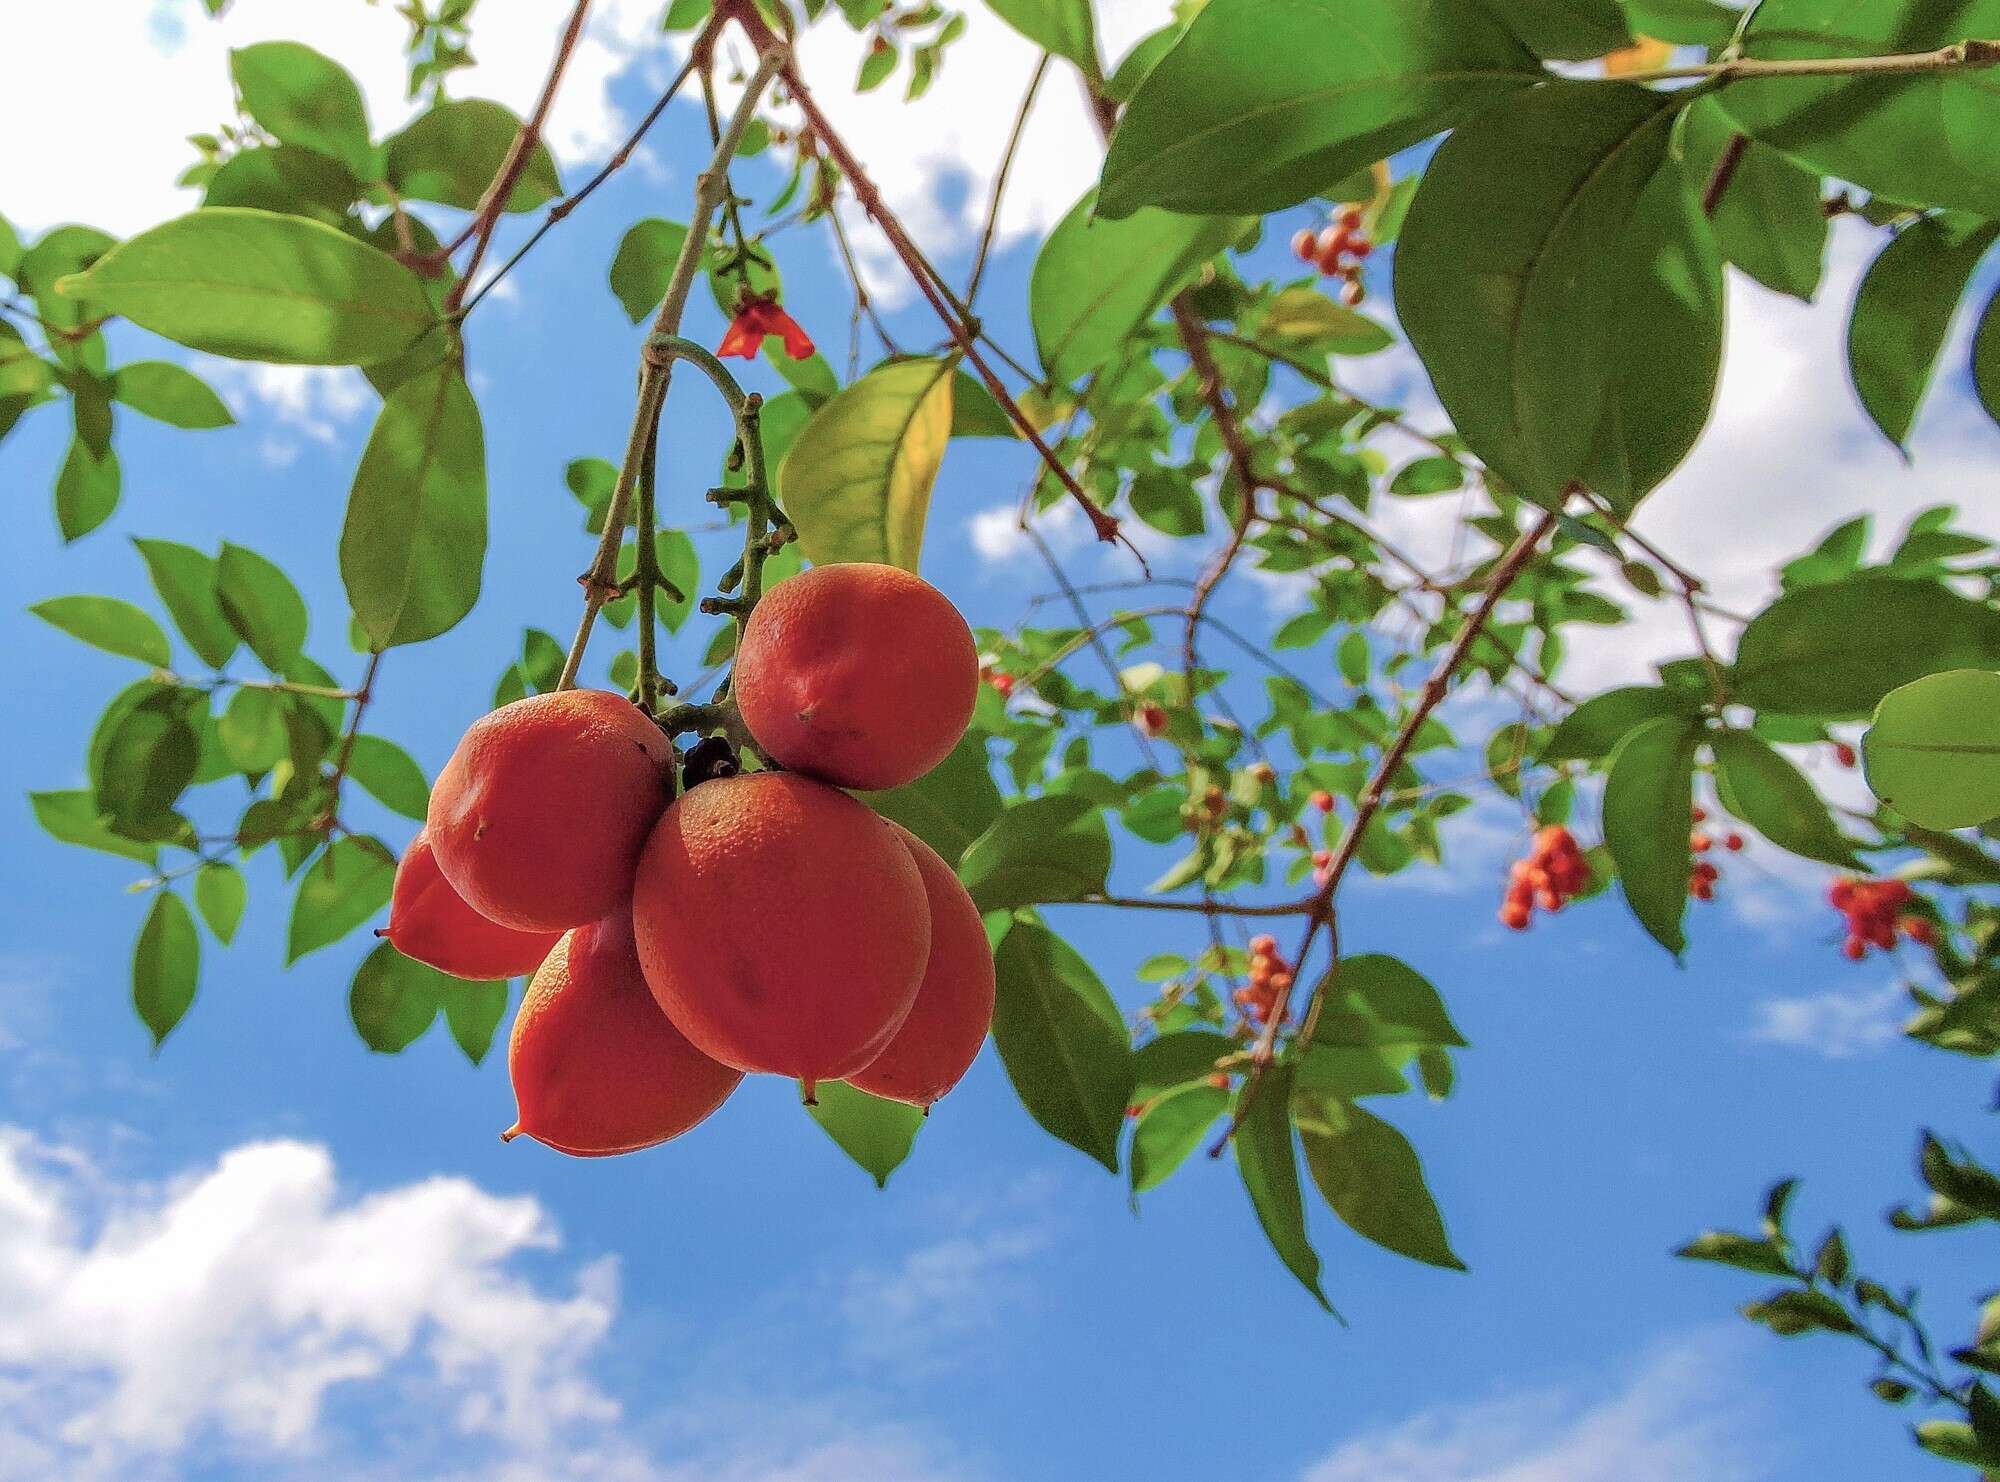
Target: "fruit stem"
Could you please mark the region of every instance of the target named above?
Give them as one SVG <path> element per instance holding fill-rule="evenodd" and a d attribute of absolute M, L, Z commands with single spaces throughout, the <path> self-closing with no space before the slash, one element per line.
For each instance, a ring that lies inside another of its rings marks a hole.
<path fill-rule="evenodd" d="M 662 681 L 657 664 L 655 621 L 655 594 L 661 582 L 657 551 L 655 478 L 657 469 L 658 422 L 656 418 L 648 434 L 638 480 L 637 543 L 634 577 L 638 596 L 638 685 L 640 706 L 650 715 L 658 709 Z"/>

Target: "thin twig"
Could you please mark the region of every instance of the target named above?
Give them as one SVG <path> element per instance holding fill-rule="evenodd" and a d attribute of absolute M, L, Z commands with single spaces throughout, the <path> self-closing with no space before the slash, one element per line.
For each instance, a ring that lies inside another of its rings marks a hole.
<path fill-rule="evenodd" d="M 991 192 L 984 226 L 963 298 L 964 303 L 969 310 L 975 301 L 995 238 L 1004 192 L 1034 103 L 1052 60 L 1051 54 L 1045 51 L 1036 65 L 1020 104 L 999 165 Z"/>
<path fill-rule="evenodd" d="M 2000 66 L 2000 40 L 1969 39 L 1928 52 L 1865 56 L 1757 60 L 1738 58 L 1710 63 L 1666 67 L 1621 75 L 1614 80 L 1626 84 L 1689 79 L 1708 79 L 1726 83 L 1756 78 L 1917 74 L 1958 69 L 1976 70 Z"/>
<path fill-rule="evenodd" d="M 1746 134 L 1739 132 L 1732 134 L 1717 160 L 1704 189 L 1701 200 L 1702 214 L 1712 217 L 1716 212 L 1747 150 L 1750 141 Z"/>

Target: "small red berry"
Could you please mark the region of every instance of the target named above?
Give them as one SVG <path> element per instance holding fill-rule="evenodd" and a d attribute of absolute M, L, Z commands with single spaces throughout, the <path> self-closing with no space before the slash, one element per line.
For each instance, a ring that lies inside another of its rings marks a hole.
<path fill-rule="evenodd" d="M 1227 1074 L 1219 1071 L 1210 1075 L 1208 1079 L 1209 1086 L 1218 1090 L 1229 1090 L 1230 1080 Z"/>
<path fill-rule="evenodd" d="M 1745 846 L 1745 841 L 1741 833 L 1731 832 L 1725 836 L 1723 842 L 1725 849 L 1734 852 L 1740 852 Z"/>
<path fill-rule="evenodd" d="M 1504 925 L 1513 930 L 1525 930 L 1531 921 L 1531 908 L 1510 901 L 1502 907 L 1499 913 L 1499 919 Z"/>
<path fill-rule="evenodd" d="M 1696 831 L 1690 835 L 1690 848 L 1697 853 L 1706 852 L 1712 848 L 1712 840 L 1706 832 Z"/>
<path fill-rule="evenodd" d="M 1252 779 L 1261 784 L 1268 784 L 1275 780 L 1275 770 L 1269 763 L 1260 761 L 1251 765 L 1247 770 Z"/>
<path fill-rule="evenodd" d="M 1015 682 L 1012 676 L 1003 672 L 992 675 L 988 682 L 995 691 L 1004 698 L 1011 695 L 1014 688 Z"/>
<path fill-rule="evenodd" d="M 1362 210 L 1356 207 L 1350 206 L 1342 210 L 1338 218 L 1339 225 L 1351 232 L 1359 230 L 1364 219 Z"/>
<path fill-rule="evenodd" d="M 1352 241 L 1349 245 L 1349 255 L 1356 260 L 1364 259 L 1369 256 L 1372 251 L 1372 242 L 1363 236 Z"/>
<path fill-rule="evenodd" d="M 1914 942 L 1924 946 L 1932 946 L 1936 937 L 1932 922 L 1927 918 L 1916 916 L 1906 916 L 1899 919 L 1897 924 L 1902 933 Z"/>
<path fill-rule="evenodd" d="M 1145 701 L 1138 706 L 1135 713 L 1135 719 L 1140 730 L 1148 736 L 1156 737 L 1165 733 L 1169 723 L 1169 718 L 1164 708 L 1154 701 Z"/>
<path fill-rule="evenodd" d="M 1277 949 L 1277 943 L 1274 937 L 1268 934 L 1260 934 L 1250 940 L 1248 950 L 1254 956 L 1268 956 L 1275 953 Z"/>
<path fill-rule="evenodd" d="M 1314 791 L 1309 798 L 1312 807 L 1323 813 L 1330 813 L 1334 806 L 1334 799 L 1330 792 L 1322 789 Z"/>
<path fill-rule="evenodd" d="M 1838 741 L 1834 743 L 1834 753 L 1838 764 L 1844 768 L 1853 768 L 1857 762 L 1857 755 L 1854 749 L 1848 742 Z"/>
<path fill-rule="evenodd" d="M 1332 856 L 1330 851 L 1322 849 L 1314 852 L 1312 862 L 1316 868 L 1324 869 L 1331 865 Z"/>
<path fill-rule="evenodd" d="M 1350 280 L 1343 289 L 1340 297 L 1343 304 L 1349 307 L 1358 307 L 1365 299 L 1366 295 L 1362 284 L 1357 280 Z"/>
<path fill-rule="evenodd" d="M 1705 808 L 1698 805 L 1692 808 L 1691 816 L 1694 823 L 1699 824 L 1708 820 L 1708 814 Z"/>
<path fill-rule="evenodd" d="M 1291 243 L 1294 254 L 1303 261 L 1311 262 L 1316 259 L 1318 248 L 1318 237 L 1310 228 L 1303 228 L 1294 234 Z"/>
<path fill-rule="evenodd" d="M 1866 944 L 1859 936 L 1849 936 L 1844 941 L 1841 948 L 1842 955 L 1851 961 L 1860 961 L 1865 954 Z"/>

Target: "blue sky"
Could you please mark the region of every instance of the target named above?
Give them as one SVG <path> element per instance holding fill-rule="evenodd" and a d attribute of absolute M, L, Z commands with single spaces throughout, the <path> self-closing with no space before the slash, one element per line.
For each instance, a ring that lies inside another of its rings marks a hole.
<path fill-rule="evenodd" d="M 126 499 L 109 527 L 64 550 L 47 507 L 64 419 L 41 412 L 0 450 L 15 537 L 0 550 L 0 627 L 18 696 L 0 750 L 11 789 L 0 892 L 0 1478 L 578 1478 L 590 1482 L 1255 1478 L 1281 1482 L 1638 1482 L 1691 1476 L 1771 1482 L 1904 1476 L 1927 1466 L 1861 1387 L 1867 1374 L 1843 1345 L 1765 1338 L 1730 1315 L 1756 1280 L 1670 1260 L 1668 1248 L 1709 1223 L 1747 1224 L 1770 1176 L 1802 1175 L 1801 1222 L 1847 1218 L 1861 1265 L 1922 1283 L 1942 1330 L 1955 1331 L 1973 1283 L 1962 1238 L 1890 1236 L 1875 1216 L 1908 1190 L 1916 1126 L 1975 1131 L 1988 1073 L 1894 1039 L 1893 970 L 1842 963 L 1817 874 L 1752 850 L 1699 915 L 1680 971 L 1607 899 L 1510 937 L 1491 918 L 1519 821 L 1496 807 L 1469 814 L 1451 870 L 1424 883 L 1360 881 L 1342 921 L 1347 946 L 1402 955 L 1439 984 L 1470 1043 L 1452 1099 L 1384 1108 L 1418 1145 L 1468 1276 L 1401 1262 L 1322 1218 L 1314 1230 L 1346 1328 L 1321 1315 L 1267 1251 L 1227 1163 L 1189 1167 L 1131 1216 L 1120 1183 L 1031 1124 L 989 1050 L 883 1194 L 840 1156 L 775 1080 L 750 1084 L 694 1135 L 637 1157 L 581 1163 L 496 1135 L 513 1114 L 501 1054 L 472 1070 L 440 1028 L 398 1058 L 369 1055 L 347 1024 L 345 995 L 360 939 L 281 967 L 285 895 L 270 858 L 254 864 L 250 918 L 232 950 L 205 941 L 201 998 L 158 1058 L 128 1008 L 133 869 L 44 839 L 19 793 L 76 784 L 93 716 L 131 673 L 21 612 L 42 596 L 97 590 L 152 601 L 130 535 L 244 543 L 281 561 L 314 605 L 313 653 L 351 679 L 334 537 L 372 400 L 342 377 L 240 374 L 208 362 L 242 425 L 192 436 L 122 420 Z M 433 775 L 529 624 L 568 636 L 587 546 L 561 472 L 572 456 L 614 456 L 628 419 L 636 338 L 603 281 L 619 231 L 638 214 L 684 215 L 699 124 L 675 108 L 645 157 L 542 245 L 470 334 L 492 469 L 493 538 L 481 608 L 447 637 L 389 658 L 370 728 L 402 741 Z M 1902 513 L 1949 496 L 1997 450 L 1956 381 L 1935 401 L 1908 472 L 1866 432 L 1829 354 L 1863 245 L 1840 238 L 1827 303 L 1809 314 L 1739 290 L 1724 411 L 1703 449 L 1641 522 L 1666 547 L 1750 603 L 1771 560 L 1861 507 Z M 965 199 L 979 200 L 1028 59 L 983 17 L 913 122 L 872 101 L 837 113 L 953 273 L 970 261 Z M 1008 624 L 1047 582 L 1004 518 L 1030 468 L 1018 447 L 954 446 L 934 499 L 924 570 L 978 622 Z M 105 86 L 202 118 L 227 105 L 218 47 L 289 27 L 285 6 L 241 0 L 230 32 L 209 35 L 192 6 L 105 5 L 156 23 L 107 57 Z M 172 210 L 157 138 L 116 159 L 88 130 L 54 167 L 10 163 L 0 208 L 26 230 L 78 217 L 129 230 Z M 1034 227 L 1057 216 L 1089 181 L 1062 97 L 1031 152 L 984 302 L 1016 345 Z M 646 7 L 614 4 L 558 126 L 570 177 L 644 98 L 660 52 L 621 72 Z M 1144 999 L 1131 969 L 1180 927 L 1076 907 L 1052 915 L 1127 1005 Z M 792 306 L 841 364 L 847 295 L 824 233 L 779 238 Z M 524 100 L 555 7 L 499 8 L 468 92 Z M 674 394 L 669 510 L 691 509 L 721 443 L 721 418 L 691 379 Z M 394 22 L 356 4 L 318 40 L 375 84 L 396 71 Z M 1575 687 L 1601 686 L 1681 641 L 1664 610 L 1619 648 L 1579 652 Z M 1243 580 L 1223 600 L 1252 626 L 1285 611 L 1283 588 Z M 1354 372 L 1426 409 L 1406 360 Z M 1107 561 L 1058 516 L 1050 536 L 1086 574 Z M 1118 882 L 1140 888 L 1162 861 L 1122 838 Z M 881 277 L 895 326 L 919 344 L 933 333 Z M 1386 515 L 1418 543 L 1443 538 L 1433 511 Z M 826 71 L 851 76 L 850 39 L 828 37 Z M 0 101 L 0 121 L 27 127 L 33 95 Z M 114 358 L 175 354 L 133 332 Z M 670 655 L 690 667 L 706 634 L 692 624 Z M 1114 6 L 1106 30 L 1135 36 L 1146 17 Z M 399 845 L 408 826 L 362 813 Z M 720 333 L 705 302 L 692 331 Z"/>

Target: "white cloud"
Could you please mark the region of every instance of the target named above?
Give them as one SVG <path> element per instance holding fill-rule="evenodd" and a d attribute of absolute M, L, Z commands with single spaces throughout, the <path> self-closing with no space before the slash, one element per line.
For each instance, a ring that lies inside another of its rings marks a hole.
<path fill-rule="evenodd" d="M 341 426 L 355 419 L 373 401 L 373 393 L 361 371 L 350 367 L 324 367 L 259 364 L 198 355 L 194 369 L 210 382 L 240 419 L 253 403 L 265 409 L 277 422 L 323 444 L 335 442 Z M 267 446 L 267 457 L 275 457 L 281 448 L 283 461 L 290 462 L 297 450 L 274 442 Z"/>
<path fill-rule="evenodd" d="M 1739 1386 L 1722 1371 L 1720 1343 L 1702 1338 L 1651 1355 L 1615 1392 L 1591 1394 L 1569 1387 L 1516 1393 L 1431 1409 L 1344 1443 L 1304 1473 L 1302 1482 L 1624 1482 L 1753 1482 L 1771 1474 L 1753 1434 L 1754 1418 Z"/>
<path fill-rule="evenodd" d="M 1843 1059 L 1877 1050 L 1901 1037 L 1901 1024 L 1911 1008 L 1907 995 L 1899 982 L 1891 981 L 1876 987 L 1837 987 L 1810 994 L 1766 999 L 1755 1005 L 1756 1019 L 1747 1036 L 1753 1040 L 1805 1051 L 1831 1059 Z"/>
<path fill-rule="evenodd" d="M 1000 1227 L 954 1234 L 915 1249 L 893 1264 L 852 1272 L 841 1298 L 841 1310 L 850 1330 L 849 1348 L 856 1358 L 906 1371 L 939 1366 L 997 1328 L 1002 1316 L 1032 1298 L 1032 1288 L 1018 1268 L 1052 1243 L 1048 1228 L 1037 1224 L 1004 1224 Z"/>

